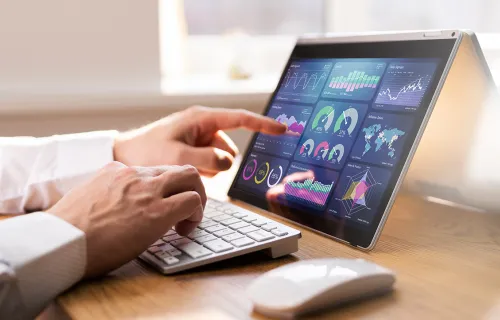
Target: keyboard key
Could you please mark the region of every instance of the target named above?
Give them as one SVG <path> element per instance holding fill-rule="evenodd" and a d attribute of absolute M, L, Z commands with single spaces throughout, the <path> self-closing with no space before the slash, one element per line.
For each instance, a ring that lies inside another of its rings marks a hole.
<path fill-rule="evenodd" d="M 220 230 L 225 228 L 226 227 L 221 224 L 215 224 L 211 226 L 210 226 L 205 229 L 205 231 L 212 233 Z"/>
<path fill-rule="evenodd" d="M 272 223 L 268 223 L 262 226 L 261 228 L 266 231 L 271 231 L 271 230 L 276 228 L 279 226 L 275 223 L 270 222 Z"/>
<path fill-rule="evenodd" d="M 217 202 L 207 201 L 206 206 L 206 208 L 210 208 L 210 209 L 214 208 L 219 204 L 215 203 Z M 207 211 L 207 209 L 204 210 Z"/>
<path fill-rule="evenodd" d="M 207 218 L 211 218 L 222 215 L 224 213 L 219 212 L 214 210 L 215 211 L 205 212 L 204 213 L 204 217 Z"/>
<path fill-rule="evenodd" d="M 203 236 L 209 234 L 205 231 L 203 230 L 196 228 L 198 229 L 196 229 L 187 236 L 191 239 L 195 239 L 194 238 Z"/>
<path fill-rule="evenodd" d="M 220 237 L 236 232 L 234 230 L 227 228 L 224 229 L 222 229 L 213 233 L 215 236 Z"/>
<path fill-rule="evenodd" d="M 237 232 L 230 234 L 222 237 L 223 240 L 230 242 L 234 240 L 239 239 L 244 237 L 245 236 Z"/>
<path fill-rule="evenodd" d="M 229 226 L 231 228 L 236 230 L 242 228 L 249 226 L 250 224 L 246 222 L 241 221 L 241 222 L 236 223 Z"/>
<path fill-rule="evenodd" d="M 175 248 L 172 249 L 167 252 L 172 256 L 177 256 L 182 255 L 182 252 Z"/>
<path fill-rule="evenodd" d="M 166 257 L 162 259 L 167 265 L 171 265 L 175 264 L 179 262 L 179 258 L 178 260 L 177 258 L 173 256 L 168 256 L 170 257 Z"/>
<path fill-rule="evenodd" d="M 183 238 L 181 239 L 175 240 L 170 242 L 170 244 L 178 248 L 178 246 L 184 244 L 192 242 L 193 241 L 187 238 Z"/>
<path fill-rule="evenodd" d="M 177 234 L 172 235 L 163 237 L 163 240 L 166 242 L 168 242 L 176 240 L 183 238 L 183 237 Z"/>
<path fill-rule="evenodd" d="M 150 245 L 150 247 L 157 246 L 161 245 L 165 243 L 163 240 L 160 239 L 158 240 L 157 241 Z"/>
<path fill-rule="evenodd" d="M 263 230 L 259 230 L 259 231 L 252 232 L 247 234 L 247 236 L 259 242 L 268 240 L 274 238 L 275 236 L 268 232 Z"/>
<path fill-rule="evenodd" d="M 282 229 L 277 228 L 272 230 L 271 229 L 271 233 L 272 233 L 278 236 L 284 236 L 288 234 L 288 232 L 287 232 Z"/>
<path fill-rule="evenodd" d="M 238 213 L 234 213 L 232 216 L 236 218 L 243 218 L 247 216 L 249 214 L 242 212 L 236 212 Z"/>
<path fill-rule="evenodd" d="M 215 240 L 218 238 L 216 237 L 215 236 L 211 234 L 207 234 L 207 235 L 196 238 L 195 241 L 200 242 L 198 243 L 203 243 L 209 241 Z"/>
<path fill-rule="evenodd" d="M 231 241 L 231 244 L 236 245 L 234 246 L 241 247 L 246 246 L 254 243 L 254 241 L 246 237 L 245 237 Z"/>
<path fill-rule="evenodd" d="M 250 222 L 254 225 L 258 227 L 260 227 L 270 222 L 268 220 L 258 219 L 257 220 Z"/>
<path fill-rule="evenodd" d="M 247 216 L 241 219 L 244 221 L 247 222 L 251 222 L 257 220 L 257 217 L 253 215 L 248 215 L 250 216 Z"/>
<path fill-rule="evenodd" d="M 226 209 L 225 208 L 224 213 L 231 215 L 238 212 L 238 211 L 233 208 L 228 208 L 230 209 Z"/>
<path fill-rule="evenodd" d="M 204 243 L 204 246 L 217 253 L 227 251 L 233 249 L 233 246 L 226 242 L 220 239 L 218 239 Z"/>
<path fill-rule="evenodd" d="M 176 234 L 176 231 L 172 229 L 171 229 L 167 231 L 164 236 L 167 236 Z"/>
<path fill-rule="evenodd" d="M 162 260 L 167 257 L 168 257 L 172 256 L 168 253 L 164 251 L 159 251 L 161 252 L 158 252 L 154 255 L 158 258 Z"/>
<path fill-rule="evenodd" d="M 208 202 L 207 205 L 204 211 L 204 215 L 207 214 L 209 214 L 217 211 L 217 210 L 213 208 L 208 206 Z"/>
<path fill-rule="evenodd" d="M 199 244 L 195 242 L 191 242 L 189 243 L 183 244 L 179 246 L 178 245 L 178 249 L 184 252 L 194 259 L 203 257 L 212 254 L 212 252 L 206 248 Z"/>
<path fill-rule="evenodd" d="M 255 226 L 251 225 L 248 226 L 237 230 L 241 233 L 245 234 L 259 230 L 259 228 Z"/>
<path fill-rule="evenodd" d="M 169 252 L 168 251 L 176 248 L 173 247 L 173 246 L 167 243 L 165 244 L 164 244 L 158 247 L 161 251 Z"/>
<path fill-rule="evenodd" d="M 230 218 L 232 219 L 225 220 L 220 223 L 227 226 L 237 223 L 242 221 L 241 220 L 236 218 Z"/>
<path fill-rule="evenodd" d="M 208 201 L 207 202 L 207 206 L 211 208 L 215 208 L 224 205 L 221 202 L 211 199 Z"/>
<path fill-rule="evenodd" d="M 169 244 L 165 244 L 159 247 L 158 247 L 160 251 L 166 252 L 171 255 L 173 256 L 177 256 L 182 254 L 181 252 L 171 245 Z"/>
<path fill-rule="evenodd" d="M 204 229 L 213 225 L 218 224 L 214 221 L 210 220 L 209 221 L 203 222 L 198 225 L 198 228 Z"/>
<path fill-rule="evenodd" d="M 151 253 L 152 254 L 154 254 L 160 251 L 161 251 L 160 247 L 156 246 L 152 246 L 154 247 L 150 247 L 147 251 Z"/>
<path fill-rule="evenodd" d="M 223 214 L 216 216 L 211 219 L 215 221 L 217 222 L 220 222 L 224 220 L 231 219 L 232 217 L 231 215 Z"/>

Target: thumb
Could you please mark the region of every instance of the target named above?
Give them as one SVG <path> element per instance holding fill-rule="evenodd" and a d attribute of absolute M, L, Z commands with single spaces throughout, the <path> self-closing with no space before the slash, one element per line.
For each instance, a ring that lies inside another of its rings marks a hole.
<path fill-rule="evenodd" d="M 193 165 L 199 170 L 206 173 L 211 174 L 215 174 L 221 171 L 228 170 L 232 165 L 234 161 L 234 157 L 226 151 L 213 147 L 196 147 L 186 146 L 187 150 L 185 150 L 183 154 L 186 155 L 186 159 L 189 159 L 189 164 Z"/>

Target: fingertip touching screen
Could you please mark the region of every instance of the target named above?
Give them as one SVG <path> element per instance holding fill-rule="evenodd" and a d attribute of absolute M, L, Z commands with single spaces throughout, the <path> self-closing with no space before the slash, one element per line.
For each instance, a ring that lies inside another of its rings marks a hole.
<path fill-rule="evenodd" d="M 355 245 L 368 246 L 386 209 L 410 150 L 413 145 L 454 45 L 456 39 L 391 42 L 299 45 L 295 48 L 278 85 L 265 111 L 266 115 L 286 125 L 287 131 L 278 137 L 259 133 L 255 135 L 230 190 L 229 195 Z"/>

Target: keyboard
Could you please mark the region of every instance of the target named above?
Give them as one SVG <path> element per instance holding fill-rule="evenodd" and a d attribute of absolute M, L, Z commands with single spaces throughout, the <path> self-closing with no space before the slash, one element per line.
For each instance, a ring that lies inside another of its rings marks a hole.
<path fill-rule="evenodd" d="M 162 238 L 158 240 L 138 257 L 164 274 L 171 274 L 257 251 L 265 250 L 272 259 L 298 251 L 298 240 L 301 236 L 300 231 L 229 203 L 208 199 L 204 213 L 204 218 L 197 228 L 186 237 L 179 235 L 173 229 L 168 231 Z"/>

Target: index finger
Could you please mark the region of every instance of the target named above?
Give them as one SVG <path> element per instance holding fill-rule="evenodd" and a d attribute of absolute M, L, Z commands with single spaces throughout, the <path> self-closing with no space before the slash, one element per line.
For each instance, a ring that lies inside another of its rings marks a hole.
<path fill-rule="evenodd" d="M 232 109 L 210 108 L 203 116 L 205 121 L 214 125 L 213 129 L 214 131 L 230 129 L 243 128 L 262 133 L 275 135 L 282 134 L 286 131 L 286 126 L 271 118 L 242 109 Z"/>

